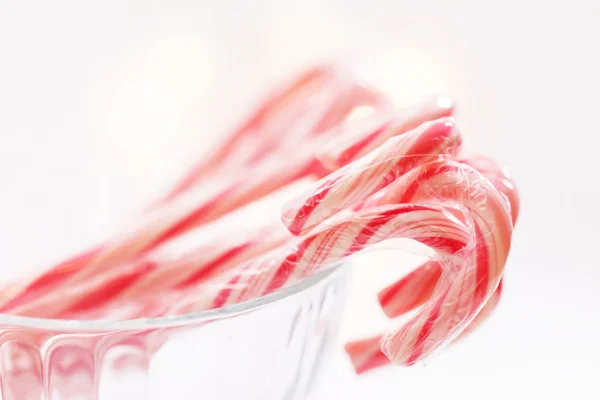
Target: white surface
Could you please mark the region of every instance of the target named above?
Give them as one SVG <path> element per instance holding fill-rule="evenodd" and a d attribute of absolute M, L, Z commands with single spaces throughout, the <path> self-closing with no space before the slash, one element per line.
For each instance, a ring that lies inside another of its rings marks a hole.
<path fill-rule="evenodd" d="M 597 176 L 597 120 L 600 62 L 597 56 L 598 6 L 592 1 L 549 2 L 535 1 L 361 1 L 323 0 L 292 3 L 271 1 L 254 2 L 138 1 L 89 3 L 58 1 L 4 2 L 0 6 L 0 148 L 2 191 L 0 198 L 0 247 L 3 255 L 2 272 L 8 277 L 51 260 L 100 236 L 135 209 L 139 201 L 164 183 L 158 177 L 174 175 L 208 143 L 210 134 L 229 123 L 236 110 L 248 103 L 256 89 L 295 64 L 338 51 L 366 56 L 367 66 L 402 104 L 430 91 L 445 91 L 456 98 L 460 107 L 459 124 L 464 133 L 467 148 L 493 155 L 509 167 L 520 185 L 523 205 L 507 273 L 504 298 L 495 316 L 472 338 L 421 369 L 405 370 L 389 369 L 354 380 L 342 369 L 328 389 L 341 398 L 449 398 L 482 399 L 558 397 L 592 399 L 600 395 L 594 380 L 598 373 L 600 322 L 600 272 L 595 251 L 598 233 L 600 194 Z"/>

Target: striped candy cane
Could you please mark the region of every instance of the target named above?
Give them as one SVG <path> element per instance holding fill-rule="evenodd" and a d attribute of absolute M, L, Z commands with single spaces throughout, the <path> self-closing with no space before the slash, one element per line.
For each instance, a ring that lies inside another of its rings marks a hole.
<path fill-rule="evenodd" d="M 425 303 L 431 296 L 442 274 L 442 267 L 438 261 L 431 260 L 381 291 L 378 296 L 379 301 L 385 314 L 392 319 L 408 312 Z M 474 167 L 493 183 L 508 200 L 510 204 L 512 223 L 516 223 L 518 217 L 519 199 L 514 183 L 500 166 L 492 160 L 483 156 L 461 157 L 461 162 L 465 163 Z M 381 336 L 347 343 L 346 350 L 359 374 L 382 365 L 386 365 L 390 362 L 381 351 L 380 347 Z M 497 289 L 471 324 L 463 333 L 471 332 L 489 316 L 500 299 L 501 291 L 501 282 Z M 400 194 L 396 199 L 389 196 L 384 196 L 370 202 L 369 206 L 376 206 L 381 201 L 399 201 Z M 391 193 L 394 188 L 388 188 Z M 462 333 L 459 337 L 465 336 Z"/>
<path fill-rule="evenodd" d="M 92 275 L 87 279 L 75 285 L 70 284 L 68 280 L 56 282 L 49 290 L 42 289 L 28 292 L 17 300 L 5 304 L 0 311 L 9 313 L 50 318 L 56 318 L 65 313 L 72 315 L 94 307 L 111 307 L 130 299 L 134 299 L 145 292 L 156 293 L 172 288 L 180 288 L 197 283 L 247 260 L 269 251 L 287 242 L 291 237 L 275 216 L 262 218 L 257 224 L 246 229 L 231 231 L 235 218 L 243 218 L 248 213 L 253 212 L 254 208 L 250 207 L 232 216 L 227 220 L 190 231 L 166 242 L 133 261 L 120 264 Z"/>
<path fill-rule="evenodd" d="M 441 274 L 441 267 L 437 261 L 433 260 L 427 262 L 422 266 L 380 292 L 378 298 L 384 312 L 387 316 L 392 318 L 403 314 L 424 303 L 432 292 Z M 514 183 L 504 170 L 491 159 L 482 156 L 460 157 L 461 162 L 472 166 L 493 183 L 509 201 L 513 226 L 517 222 L 519 206 L 519 197 Z M 366 205 L 371 207 L 386 202 L 401 202 L 402 193 L 393 194 L 393 186 L 383 190 L 389 194 L 370 200 Z M 416 197 L 404 198 L 409 202 L 421 201 Z"/>
<path fill-rule="evenodd" d="M 288 84 L 278 88 L 271 94 L 221 143 L 204 158 L 199 161 L 170 193 L 165 199 L 168 200 L 189 189 L 208 176 L 225 173 L 237 173 L 247 167 L 260 161 L 266 156 L 284 148 L 291 148 L 325 132 L 345 118 L 355 107 L 363 105 L 377 105 L 388 102 L 382 95 L 369 88 L 358 85 L 353 79 L 350 72 L 336 65 L 318 65 L 304 71 Z"/>
<path fill-rule="evenodd" d="M 460 148 L 461 138 L 452 120 L 447 118 L 442 118 L 422 125 L 415 130 L 391 138 L 370 153 L 323 179 L 317 188 L 310 191 L 307 196 L 289 203 L 282 215 L 283 224 L 294 234 L 303 234 L 309 231 L 336 213 L 358 203 L 389 184 L 418 165 L 431 161 L 444 154 L 453 154 Z"/>
<path fill-rule="evenodd" d="M 448 161 L 437 161 L 414 169 L 392 183 L 390 187 L 366 199 L 361 206 L 368 208 L 370 204 L 387 204 L 408 203 L 419 200 L 424 201 L 428 204 L 460 204 L 467 208 L 473 220 L 473 226 L 481 259 L 478 263 L 477 269 L 481 283 L 475 286 L 473 302 L 465 316 L 466 319 L 472 318 L 498 285 L 505 260 L 508 254 L 512 225 L 509 206 L 506 198 L 497 190 L 495 186 L 476 171 L 465 164 Z M 370 163 L 362 164 L 353 163 L 348 166 L 348 170 L 335 181 L 336 185 L 329 185 L 328 198 L 336 200 L 330 209 L 335 209 L 336 204 L 351 205 L 361 200 L 345 187 L 352 187 L 352 182 L 361 180 L 363 176 L 370 174 Z M 408 332 L 406 329 L 389 338 L 385 345 L 392 352 L 407 341 L 406 337 L 414 337 L 414 332 Z M 320 202 L 311 201 L 312 195 L 300 199 L 297 203 L 310 207 L 302 209 L 301 218 L 316 212 L 315 205 L 319 206 Z M 396 360 L 400 362 L 411 363 L 420 358 L 422 353 L 429 353 L 435 348 L 430 345 L 427 351 L 415 349 L 410 358 Z M 458 331 L 465 327 L 453 323 L 448 332 Z M 318 221 L 324 220 L 331 214 L 325 209 Z M 438 308 L 430 311 L 437 314 L 444 303 L 441 299 Z M 457 295 L 452 292 L 444 293 L 444 298 Z M 398 160 L 391 158 L 385 162 L 392 165 Z M 296 208 L 290 215 L 297 217 Z M 431 284 L 424 293 L 432 290 Z M 381 168 L 381 164 L 377 159 L 376 165 Z M 320 193 L 321 185 L 314 193 Z M 284 221 L 295 220 L 289 218 Z M 360 164 L 359 168 L 353 167 Z M 421 344 L 422 340 L 416 341 Z"/>
<path fill-rule="evenodd" d="M 426 99 L 408 108 L 399 110 L 391 108 L 381 108 L 359 120 L 351 120 L 340 125 L 336 136 L 319 151 L 318 156 L 323 165 L 332 171 L 337 170 L 365 155 L 390 138 L 411 131 L 426 122 L 446 117 L 451 117 L 454 113 L 454 105 L 451 99 L 445 96 Z"/>

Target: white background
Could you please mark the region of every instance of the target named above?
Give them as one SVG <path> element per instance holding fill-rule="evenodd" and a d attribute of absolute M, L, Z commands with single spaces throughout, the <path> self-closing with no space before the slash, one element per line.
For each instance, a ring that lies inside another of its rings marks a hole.
<path fill-rule="evenodd" d="M 548 397 L 594 399 L 600 396 L 596 383 L 600 353 L 600 276 L 597 253 L 600 194 L 597 174 L 599 89 L 598 6 L 592 1 L 549 2 L 535 1 L 356 1 L 328 0 L 295 2 L 174 1 L 72 2 L 60 1 L 4 1 L 0 3 L 0 242 L 3 277 L 15 276 L 67 253 L 105 234 L 200 153 L 252 100 L 259 87 L 274 82 L 292 69 L 326 56 L 356 57 L 367 76 L 384 86 L 401 106 L 432 92 L 446 92 L 458 100 L 458 120 L 468 148 L 494 156 L 510 168 L 520 187 L 523 204 L 506 276 L 504 298 L 495 316 L 474 336 L 421 369 L 389 369 L 356 379 L 343 366 L 334 372 L 322 398 L 438 398 L 491 399 Z M 348 326 L 374 327 L 379 323 L 360 314 L 348 316 Z M 365 286 L 354 296 L 372 295 Z"/>

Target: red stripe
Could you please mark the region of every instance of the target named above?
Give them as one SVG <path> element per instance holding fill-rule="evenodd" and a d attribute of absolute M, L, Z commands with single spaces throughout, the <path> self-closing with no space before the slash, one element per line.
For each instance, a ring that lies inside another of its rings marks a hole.
<path fill-rule="evenodd" d="M 366 362 L 355 367 L 356 374 L 362 374 L 374 369 L 387 365 L 391 363 L 390 359 L 380 350 L 376 351 Z"/>
<path fill-rule="evenodd" d="M 92 262 L 95 257 L 102 251 L 104 246 L 100 246 L 61 263 L 57 265 L 29 284 L 25 290 L 36 290 L 44 288 L 45 286 L 54 284 L 58 280 L 66 279 L 82 269 L 88 264 Z"/>
<path fill-rule="evenodd" d="M 167 230 L 157 237 L 142 250 L 139 252 L 141 253 L 145 250 L 156 246 L 161 243 L 179 235 L 184 232 L 198 225 L 199 222 L 203 219 L 203 215 L 212 207 L 223 199 L 225 199 L 235 192 L 238 186 L 234 184 L 229 187 L 215 196 L 210 200 L 204 203 L 199 207 L 194 210 L 173 225 Z"/>
<path fill-rule="evenodd" d="M 476 236 L 476 283 L 473 307 L 472 313 L 477 310 L 485 300 L 488 291 L 489 271 L 489 254 L 480 228 L 476 224 L 475 228 Z"/>
<path fill-rule="evenodd" d="M 219 292 L 213 301 L 211 308 L 219 308 L 226 304 L 233 290 L 233 287 L 240 281 L 243 274 L 250 267 L 251 263 L 246 264 L 234 277 L 230 279 L 224 289 Z"/>
<path fill-rule="evenodd" d="M 361 374 L 373 369 L 383 366 L 390 363 L 389 359 L 380 349 L 381 336 L 375 336 L 375 337 L 354 341 L 346 344 L 344 348 L 346 353 L 349 355 L 355 369 L 356 373 Z M 363 356 L 365 353 L 369 354 L 368 358 L 363 362 Z"/>
<path fill-rule="evenodd" d="M 75 303 L 70 305 L 66 312 L 80 312 L 98 305 L 109 300 L 119 294 L 126 288 L 130 286 L 139 278 L 156 269 L 157 265 L 149 261 L 144 261 L 139 263 L 130 271 L 124 273 L 120 272 L 118 276 L 105 282 L 102 282 L 101 286 L 94 288 L 92 292 L 88 292 L 84 297 Z"/>
<path fill-rule="evenodd" d="M 440 315 L 440 311 L 450 290 L 449 287 L 440 297 L 437 301 L 430 313 L 427 319 L 423 325 L 419 333 L 416 341 L 412 351 L 409 357 L 406 362 L 408 366 L 412 365 L 419 360 L 422 354 L 425 342 Z"/>
<path fill-rule="evenodd" d="M 295 213 L 293 221 L 288 225 L 288 229 L 292 234 L 297 235 L 301 232 L 304 225 L 310 216 L 315 210 L 316 207 L 328 193 L 339 178 L 334 178 L 336 179 L 329 180 L 322 184 L 315 194 L 308 198 L 299 210 Z"/>
<path fill-rule="evenodd" d="M 20 293 L 3 304 L 0 308 L 0 312 L 8 312 L 12 309 L 20 306 L 36 299 L 43 294 L 39 291 L 46 290 L 52 290 L 53 286 L 60 284 L 63 280 L 75 275 L 83 268 L 94 260 L 94 259 L 102 250 L 104 246 L 99 246 L 80 255 L 54 266 L 50 271 L 44 272 L 44 274 L 23 288 Z"/>
<path fill-rule="evenodd" d="M 435 288 L 442 272 L 439 262 L 435 261 L 430 261 L 413 271 L 395 283 L 382 290 L 378 295 L 378 300 L 386 315 L 392 319 L 407 312 L 421 305 L 429 299 Z M 388 309 L 388 305 L 401 295 L 409 296 L 404 302 L 398 305 L 392 310 Z M 416 283 L 419 283 L 418 288 L 415 288 Z"/>
<path fill-rule="evenodd" d="M 380 135 L 383 131 L 389 127 L 390 123 L 389 121 L 383 125 L 372 132 L 365 136 L 341 153 L 337 161 L 340 166 L 343 166 L 353 161 L 360 152 L 362 150 L 367 146 Z"/>
<path fill-rule="evenodd" d="M 346 255 L 352 254 L 362 249 L 371 239 L 380 227 L 384 225 L 392 219 L 400 215 L 412 212 L 421 211 L 428 211 L 433 209 L 423 206 L 411 204 L 406 204 L 404 205 L 399 205 L 392 209 L 386 210 L 377 215 L 372 217 L 371 221 L 363 227 L 359 233 L 353 241 L 352 245 L 347 250 Z M 379 240 L 380 241 L 387 239 L 387 237 Z M 360 219 L 360 215 L 356 217 Z"/>
<path fill-rule="evenodd" d="M 318 235 L 314 235 L 303 240 L 297 247 L 297 250 L 287 256 L 279 266 L 276 272 L 262 294 L 265 295 L 270 293 L 282 287 L 288 280 L 289 276 L 293 273 L 297 266 L 299 261 L 303 256 L 312 242 L 313 242 Z"/>
<path fill-rule="evenodd" d="M 224 263 L 232 259 L 254 244 L 255 243 L 246 243 L 233 247 L 210 262 L 204 265 L 197 266 L 195 272 L 183 281 L 174 286 L 175 288 L 180 289 L 191 284 L 193 284 L 205 278 L 217 269 Z"/>
<path fill-rule="evenodd" d="M 401 203 L 409 202 L 415 195 L 420 188 L 423 183 L 428 180 L 439 174 L 454 172 L 458 169 L 456 166 L 446 164 L 438 163 L 432 163 L 425 166 L 416 177 L 412 180 L 410 185 L 404 190 L 400 197 L 397 201 Z"/>
<path fill-rule="evenodd" d="M 439 153 L 438 149 L 445 143 L 446 143 L 454 130 L 454 126 L 438 122 L 425 129 L 421 134 L 411 148 L 406 152 L 406 156 L 402 158 L 403 169 L 403 173 L 414 168 L 421 163 L 424 157 L 431 157 L 431 154 L 435 154 Z"/>

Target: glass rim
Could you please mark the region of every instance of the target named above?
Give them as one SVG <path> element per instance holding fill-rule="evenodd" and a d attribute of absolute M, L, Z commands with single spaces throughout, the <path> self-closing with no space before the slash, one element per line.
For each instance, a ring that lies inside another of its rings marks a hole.
<path fill-rule="evenodd" d="M 59 319 L 18 316 L 0 313 L 0 325 L 7 325 L 14 327 L 49 330 L 50 331 L 70 331 L 99 332 L 144 330 L 146 329 L 175 327 L 215 320 L 224 319 L 256 310 L 305 291 L 331 276 L 339 267 L 339 265 L 317 273 L 290 286 L 264 296 L 253 299 L 247 301 L 213 309 L 177 315 L 152 318 L 140 318 L 117 320 L 106 319 L 82 320 Z"/>

